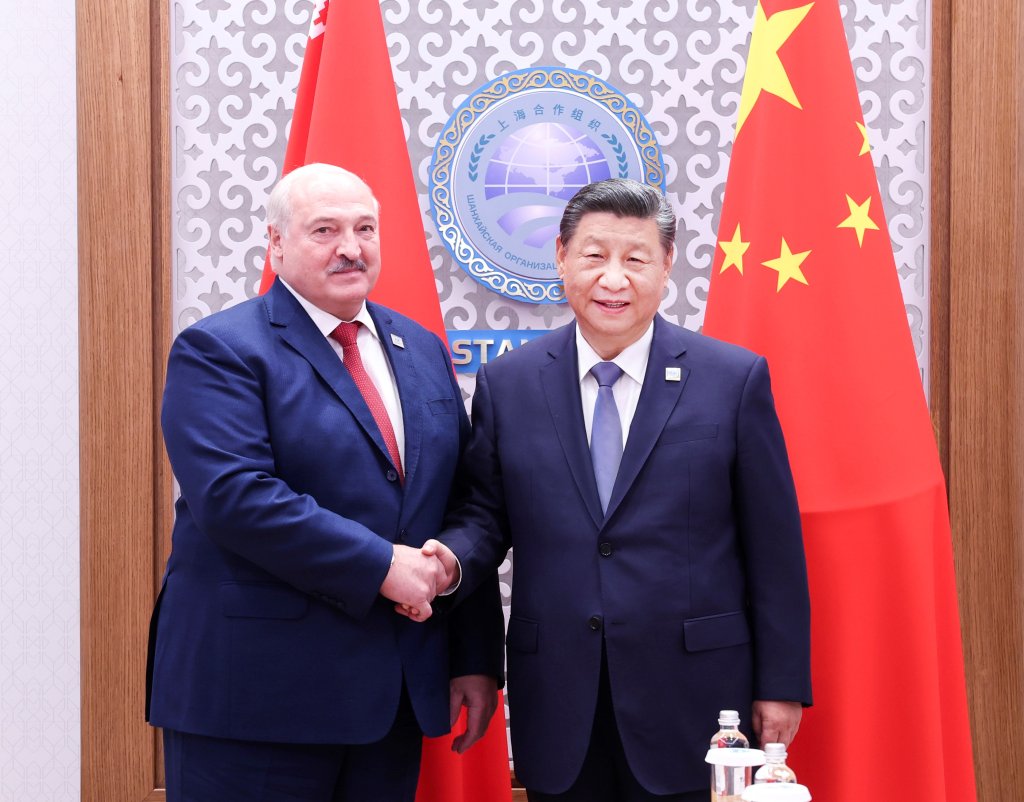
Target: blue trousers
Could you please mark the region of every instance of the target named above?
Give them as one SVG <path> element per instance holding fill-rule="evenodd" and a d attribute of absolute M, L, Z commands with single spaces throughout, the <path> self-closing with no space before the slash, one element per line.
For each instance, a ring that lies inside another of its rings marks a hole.
<path fill-rule="evenodd" d="M 645 789 L 634 776 L 628 764 L 615 719 L 610 690 L 606 656 L 602 654 L 601 675 L 594 722 L 587 754 L 579 775 L 571 787 L 565 793 L 547 794 L 526 788 L 529 802 L 709 802 L 710 789 L 667 795 L 655 795 Z"/>
<path fill-rule="evenodd" d="M 385 738 L 372 744 L 356 745 L 274 743 L 215 738 L 169 730 L 164 731 L 167 802 L 414 802 L 419 772 L 422 735 L 405 693 L 395 724 Z"/>

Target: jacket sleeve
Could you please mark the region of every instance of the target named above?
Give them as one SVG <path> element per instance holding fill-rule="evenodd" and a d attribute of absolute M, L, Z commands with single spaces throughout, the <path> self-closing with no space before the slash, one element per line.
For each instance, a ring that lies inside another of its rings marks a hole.
<path fill-rule="evenodd" d="M 450 653 L 450 673 L 452 677 L 479 674 L 496 677 L 499 688 L 504 686 L 504 618 L 502 609 L 496 564 L 490 571 L 480 570 L 475 587 L 464 575 L 463 582 L 449 602 L 440 599 L 442 612 L 447 610 Z M 463 506 L 470 499 L 472 470 L 467 462 L 472 440 L 469 422 L 464 410 L 460 410 L 460 430 L 464 447 L 457 478 L 453 485 L 449 505 L 450 515 Z M 450 373 L 456 397 L 461 395 L 454 373 Z"/>
<path fill-rule="evenodd" d="M 748 599 L 754 639 L 754 699 L 783 700 L 811 704 L 810 655 L 810 605 L 799 509 L 782 430 L 775 409 L 766 359 L 758 357 L 748 374 L 739 405 L 737 427 L 737 457 L 734 480 L 735 504 L 738 528 L 744 555 Z"/>
<path fill-rule="evenodd" d="M 248 361 L 214 333 L 196 325 L 185 330 L 175 341 L 170 354 L 161 420 L 168 455 L 182 494 L 177 513 L 191 515 L 200 531 L 224 549 L 242 557 L 284 581 L 357 617 L 366 616 L 388 571 L 393 550 L 390 543 L 361 524 L 319 506 L 311 496 L 294 492 L 275 472 L 275 458 L 261 377 Z"/>
<path fill-rule="evenodd" d="M 494 412 L 485 366 L 478 373 L 472 405 L 472 433 L 460 464 L 458 491 L 453 497 L 440 539 L 454 551 L 462 566 L 462 581 L 456 596 L 468 595 L 497 570 L 511 546 L 500 462 L 495 432 Z"/>

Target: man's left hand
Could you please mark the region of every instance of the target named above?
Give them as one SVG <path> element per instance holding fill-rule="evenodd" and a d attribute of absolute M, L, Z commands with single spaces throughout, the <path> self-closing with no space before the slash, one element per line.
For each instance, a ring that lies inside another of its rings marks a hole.
<path fill-rule="evenodd" d="M 454 737 L 452 745 L 453 751 L 462 754 L 483 736 L 497 707 L 497 680 L 493 677 L 482 675 L 467 675 L 453 678 L 450 682 L 450 710 L 452 727 L 456 722 L 463 706 L 467 708 L 467 722 L 465 730 Z"/>
<path fill-rule="evenodd" d="M 752 709 L 752 728 L 755 735 L 762 746 L 767 743 L 782 743 L 788 748 L 795 737 L 802 717 L 802 706 L 799 702 L 781 701 L 754 701 Z"/>

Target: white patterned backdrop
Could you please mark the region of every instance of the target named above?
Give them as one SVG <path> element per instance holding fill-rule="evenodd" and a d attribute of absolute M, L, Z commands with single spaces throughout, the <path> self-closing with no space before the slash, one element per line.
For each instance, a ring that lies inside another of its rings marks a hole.
<path fill-rule="evenodd" d="M 701 326 L 754 6 L 751 0 L 380 0 L 394 74 L 420 197 L 424 227 L 448 329 L 545 329 L 569 320 L 568 307 L 510 301 L 478 284 L 453 263 L 429 216 L 427 181 L 432 149 L 448 118 L 473 90 L 502 73 L 527 67 L 560 66 L 591 72 L 628 95 L 652 125 L 664 153 L 669 196 L 680 218 L 677 261 L 662 312 L 692 330 Z M 202 317 L 256 294 L 266 247 L 262 206 L 280 170 L 312 6 L 311 0 L 172 0 L 174 332 Z M 908 314 L 923 378 L 927 378 L 930 14 L 928 0 L 840 0 Z M 459 376 L 467 395 L 472 391 L 472 376 Z M 506 595 L 512 568 L 507 562 L 503 574 Z"/>
<path fill-rule="evenodd" d="M 75 0 L 56 0 L 41 15 L 38 3 L 16 0 L 6 5 L 0 32 L 0 414 L 0 802 L 61 802 L 79 799 L 80 762 L 78 361 L 76 175 Z"/>

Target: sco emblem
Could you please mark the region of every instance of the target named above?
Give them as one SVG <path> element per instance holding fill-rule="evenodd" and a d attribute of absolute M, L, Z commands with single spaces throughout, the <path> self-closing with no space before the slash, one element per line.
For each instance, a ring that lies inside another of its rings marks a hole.
<path fill-rule="evenodd" d="M 509 298 L 534 303 L 563 303 L 565 294 L 554 265 L 554 244 L 563 207 L 576 191 L 591 182 L 614 177 L 633 178 L 664 190 L 665 170 L 660 149 L 651 128 L 639 110 L 619 91 L 590 74 L 563 68 L 534 68 L 505 74 L 476 90 L 449 119 L 435 147 L 430 168 L 429 190 L 432 215 L 444 243 L 458 264 L 480 283 Z"/>

